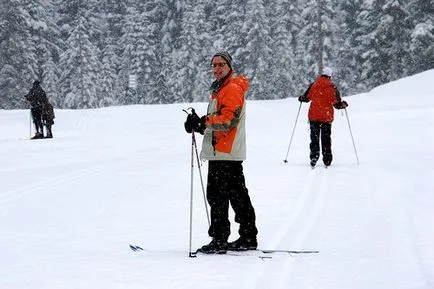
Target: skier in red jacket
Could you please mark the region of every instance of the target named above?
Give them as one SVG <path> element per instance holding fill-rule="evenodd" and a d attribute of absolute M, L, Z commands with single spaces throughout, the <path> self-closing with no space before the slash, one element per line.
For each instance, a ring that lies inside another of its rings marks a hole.
<path fill-rule="evenodd" d="M 321 138 L 321 143 L 323 162 L 326 167 L 331 165 L 333 159 L 331 145 L 331 125 L 334 119 L 334 108 L 339 109 L 343 109 L 348 106 L 347 102 L 341 100 L 340 93 L 331 78 L 332 76 L 332 69 L 328 67 L 324 67 L 322 74 L 312 83 L 302 96 L 297 99 L 301 102 L 311 102 L 309 109 L 308 116 L 310 127 L 310 136 L 311 140 L 310 145 L 310 164 L 313 168 L 319 159 L 320 153 L 320 140 Z"/>

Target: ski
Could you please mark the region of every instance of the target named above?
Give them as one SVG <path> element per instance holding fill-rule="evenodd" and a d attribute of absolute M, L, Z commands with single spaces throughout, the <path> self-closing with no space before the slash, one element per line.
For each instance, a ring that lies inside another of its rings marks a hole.
<path fill-rule="evenodd" d="M 286 254 L 290 255 L 307 254 L 317 254 L 320 252 L 317 250 L 290 250 L 270 249 L 255 249 L 257 250 L 235 251 L 229 250 L 225 252 L 219 253 L 211 253 L 209 254 L 199 251 L 189 253 L 191 257 L 195 257 L 199 255 L 218 255 L 239 256 L 255 256 L 261 259 L 272 259 L 274 254 Z"/>
<path fill-rule="evenodd" d="M 320 252 L 317 250 L 286 250 L 274 249 L 270 250 L 266 249 L 258 249 L 254 251 L 259 251 L 265 254 L 281 253 L 294 254 L 317 254 Z"/>
<path fill-rule="evenodd" d="M 208 254 L 197 250 L 193 252 L 189 252 L 189 257 L 196 257 L 199 255 L 216 255 L 239 256 L 244 256 L 257 257 L 263 260 L 268 259 L 272 259 L 274 254 L 286 254 L 290 255 L 313 254 L 317 254 L 320 252 L 317 250 L 293 250 L 271 249 L 255 249 L 257 250 L 233 251 L 229 250 L 225 252 Z M 143 251 L 158 253 L 165 253 L 169 254 L 175 252 L 165 251 L 150 251 L 143 248 L 137 245 L 129 244 L 129 248 L 134 252 Z M 175 253 L 180 253 L 179 251 Z"/>
<path fill-rule="evenodd" d="M 201 255 L 204 256 L 221 256 L 242 257 L 256 257 L 262 260 L 268 259 L 272 259 L 273 257 L 271 253 L 265 254 L 260 251 L 252 250 L 248 251 L 228 251 L 220 253 L 206 253 L 199 251 L 189 253 L 189 257 L 196 257 Z"/>

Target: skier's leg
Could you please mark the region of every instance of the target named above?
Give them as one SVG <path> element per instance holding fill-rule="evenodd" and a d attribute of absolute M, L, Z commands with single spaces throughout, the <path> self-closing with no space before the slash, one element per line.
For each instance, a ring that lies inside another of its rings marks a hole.
<path fill-rule="evenodd" d="M 46 129 L 47 135 L 46 133 L 46 138 L 53 138 L 52 131 L 52 126 L 51 122 L 47 121 L 46 124 Z"/>
<path fill-rule="evenodd" d="M 34 137 L 32 138 L 35 139 L 42 138 L 43 136 L 42 122 L 41 115 L 41 110 L 38 108 L 31 108 L 32 116 L 35 127 L 36 132 Z"/>
<path fill-rule="evenodd" d="M 37 123 L 37 109 L 32 107 L 31 110 L 31 112 L 33 123 L 35 127 L 36 133 L 39 133 L 39 127 Z"/>
<path fill-rule="evenodd" d="M 319 133 L 320 135 L 320 122 L 314 121 L 310 121 L 310 140 L 311 138 L 310 147 L 310 155 L 311 165 L 314 166 L 319 158 L 320 152 Z"/>
<path fill-rule="evenodd" d="M 229 199 L 227 195 L 227 190 L 226 183 L 227 173 L 225 170 L 224 162 L 218 161 L 209 161 L 207 193 L 207 199 L 210 206 L 211 224 L 208 233 L 213 239 L 226 242 L 230 234 L 230 225 L 228 213 L 229 207 Z"/>
<path fill-rule="evenodd" d="M 324 165 L 329 166 L 332 162 L 333 159 L 331 145 L 331 123 L 322 123 L 321 126 L 321 136 L 322 152 Z"/>
<path fill-rule="evenodd" d="M 254 209 L 245 184 L 245 178 L 243 172 L 243 167 L 241 161 L 229 161 L 230 169 L 229 167 L 230 176 L 228 182 L 229 187 L 229 191 L 230 203 L 235 213 L 235 221 L 240 224 L 239 231 L 239 235 L 244 238 L 257 240 L 256 239 L 258 231 L 256 227 L 256 217 Z"/>

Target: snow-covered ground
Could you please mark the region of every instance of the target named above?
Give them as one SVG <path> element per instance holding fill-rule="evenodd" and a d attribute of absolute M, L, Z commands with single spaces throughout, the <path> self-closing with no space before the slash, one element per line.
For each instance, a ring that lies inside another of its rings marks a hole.
<path fill-rule="evenodd" d="M 357 163 L 346 116 L 342 111 L 336 111 L 332 134 L 334 161 L 329 170 L 321 166 L 312 171 L 308 165 L 308 144 L 307 105 L 303 104 L 286 165 L 284 161 L 299 104 L 296 99 L 269 101 L 249 101 L 247 109 L 247 139 L 248 160 L 244 163 L 246 180 L 257 215 L 259 247 L 268 249 L 319 250 L 318 254 L 293 255 L 275 254 L 272 259 L 261 259 L 256 256 L 234 256 L 228 255 L 188 257 L 189 247 L 190 169 L 191 135 L 185 133 L 183 126 L 186 114 L 181 110 L 193 105 L 200 115 L 206 112 L 206 103 L 117 107 L 91 110 L 56 110 L 54 139 L 29 141 L 29 111 L 0 111 L 0 289 L 66 289 L 195 288 L 220 289 L 224 288 L 421 289 L 434 289 L 434 86 L 434 69 L 377 88 L 368 93 L 344 98 L 349 102 L 348 114 L 360 163 Z M 208 243 L 206 214 L 197 166 L 194 167 L 193 248 Z M 134 252 L 128 248 L 130 243 L 140 245 L 145 251 Z M 237 224 L 233 222 L 231 240 L 237 238 Z M 207 166 L 205 162 L 201 169 L 206 180 Z M 198 136 L 199 150 L 202 136 Z"/>

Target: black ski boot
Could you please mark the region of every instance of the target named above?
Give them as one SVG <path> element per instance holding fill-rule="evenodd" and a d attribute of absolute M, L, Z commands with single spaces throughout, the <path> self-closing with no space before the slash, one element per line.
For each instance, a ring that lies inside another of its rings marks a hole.
<path fill-rule="evenodd" d="M 219 241 L 215 239 L 214 239 L 208 244 L 203 246 L 196 251 L 199 252 L 207 254 L 226 254 L 226 253 L 228 249 L 228 243 L 225 241 Z"/>
<path fill-rule="evenodd" d="M 325 167 L 329 167 L 331 165 L 333 158 L 334 157 L 330 154 L 326 154 L 328 155 L 323 156 L 323 162 L 325 166 Z"/>
<path fill-rule="evenodd" d="M 45 138 L 53 138 L 51 127 L 47 127 L 47 136 L 46 134 Z"/>
<path fill-rule="evenodd" d="M 316 165 L 317 161 L 317 159 L 311 159 L 310 165 L 313 169 Z"/>
<path fill-rule="evenodd" d="M 36 133 L 31 139 L 42 139 L 43 137 L 43 135 L 41 133 L 37 132 Z"/>
<path fill-rule="evenodd" d="M 233 242 L 229 243 L 228 248 L 229 250 L 234 251 L 239 251 L 256 250 L 258 245 L 256 237 L 252 238 L 250 238 L 240 237 L 240 238 Z"/>

